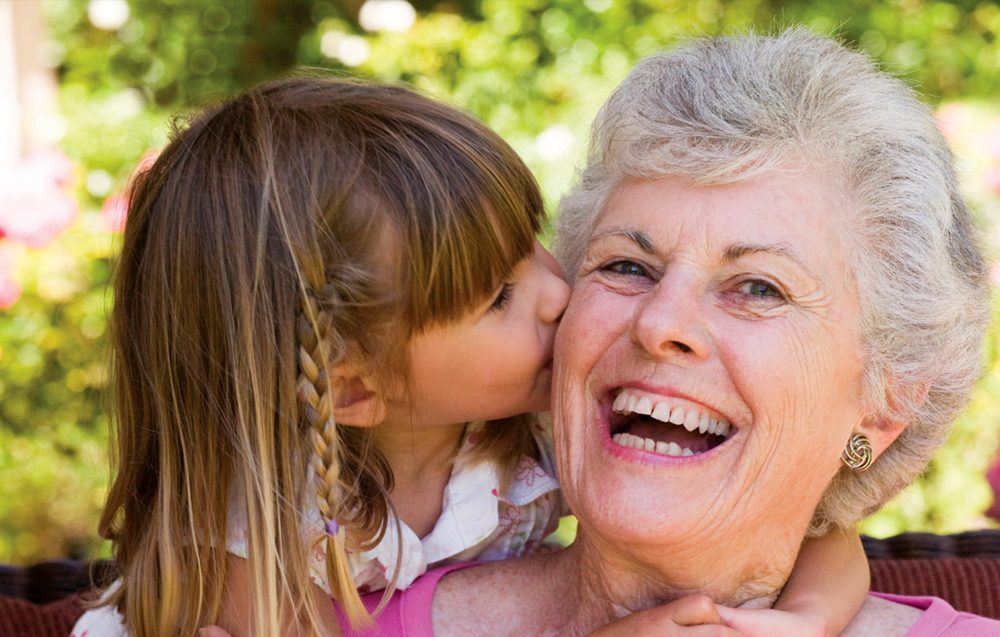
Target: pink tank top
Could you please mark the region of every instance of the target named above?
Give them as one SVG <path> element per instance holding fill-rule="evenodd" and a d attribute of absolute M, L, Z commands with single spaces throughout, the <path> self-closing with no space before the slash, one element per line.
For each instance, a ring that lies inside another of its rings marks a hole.
<path fill-rule="evenodd" d="M 335 606 L 345 637 L 433 637 L 432 608 L 434 594 L 440 580 L 450 572 L 478 565 L 478 561 L 446 565 L 432 570 L 419 577 L 406 591 L 396 591 L 380 614 L 374 617 L 375 625 L 369 629 L 355 630 L 351 628 L 339 605 Z M 362 595 L 362 600 L 368 612 L 373 613 L 382 599 L 382 591 Z"/>
<path fill-rule="evenodd" d="M 910 630 L 906 633 L 906 637 L 1000 637 L 1000 621 L 986 618 L 959 611 L 940 598 L 926 597 L 915 597 L 877 593 L 871 593 L 871 595 L 893 602 L 909 606 L 925 612 Z"/>
<path fill-rule="evenodd" d="M 440 580 L 450 572 L 477 565 L 476 561 L 445 566 L 428 572 L 416 580 L 408 590 L 395 592 L 385 608 L 375 619 L 375 625 L 369 629 L 357 631 L 350 628 L 338 605 L 336 609 L 346 637 L 433 637 L 432 608 L 434 594 Z M 985 618 L 958 611 L 939 598 L 927 598 L 871 593 L 877 597 L 916 608 L 924 612 L 915 625 L 906 633 L 906 637 L 1000 637 L 1000 621 Z M 369 612 L 373 612 L 382 599 L 381 591 L 362 596 L 362 600 Z"/>

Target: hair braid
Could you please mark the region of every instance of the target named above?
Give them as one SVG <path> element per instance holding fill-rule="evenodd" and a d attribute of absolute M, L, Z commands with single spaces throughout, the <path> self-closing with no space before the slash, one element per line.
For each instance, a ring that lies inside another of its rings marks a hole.
<path fill-rule="evenodd" d="M 300 78 L 267 83 L 184 122 L 154 164 L 130 188 L 129 222 L 115 270 L 115 300 L 110 331 L 117 457 L 115 476 L 101 521 L 102 534 L 113 538 L 123 583 L 100 600 L 119 608 L 135 635 L 192 634 L 201 620 L 221 613 L 227 585 L 225 561 L 203 547 L 220 545 L 230 532 L 245 534 L 253 611 L 247 621 L 252 633 L 325 632 L 317 599 L 302 593 L 311 587 L 307 541 L 323 531 L 301 509 L 315 507 L 334 532 L 324 537 L 329 587 L 353 622 L 365 617 L 345 557 L 373 548 L 386 538 L 391 512 L 392 470 L 369 428 L 336 425 L 334 366 L 351 359 L 382 389 L 406 386 L 407 338 L 427 327 L 454 321 L 491 294 L 530 251 L 546 212 L 531 173 L 504 141 L 471 117 L 402 88 L 371 83 Z M 482 446 L 484 457 L 515 466 L 519 457 L 501 443 L 524 434 L 517 427 L 496 426 L 498 444 Z M 246 509 L 245 530 L 227 522 L 231 506 Z M 241 497 L 232 502 L 230 487 L 239 487 Z M 205 482 L 209 489 L 184 488 Z"/>
<path fill-rule="evenodd" d="M 371 617 L 360 600 L 348 562 L 345 544 L 345 531 L 339 524 L 343 502 L 340 480 L 341 459 L 338 432 L 333 416 L 334 401 L 327 369 L 330 345 L 327 339 L 330 318 L 327 312 L 319 310 L 314 296 L 308 291 L 304 297 L 297 325 L 299 373 L 297 386 L 303 417 L 310 430 L 313 443 L 312 465 L 316 480 L 318 506 L 325 528 L 327 578 L 334 598 L 339 602 L 353 626 L 371 625 Z"/>

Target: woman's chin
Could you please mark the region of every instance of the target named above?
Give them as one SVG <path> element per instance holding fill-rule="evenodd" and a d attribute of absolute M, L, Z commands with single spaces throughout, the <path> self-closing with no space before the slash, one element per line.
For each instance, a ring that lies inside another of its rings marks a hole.
<path fill-rule="evenodd" d="M 728 512 L 737 506 L 737 502 L 727 502 L 727 495 L 745 492 L 738 483 L 744 472 L 740 460 L 745 436 L 740 431 L 716 444 L 683 446 L 675 441 L 640 442 L 636 434 L 612 435 L 608 429 L 596 427 L 590 429 L 604 432 L 589 440 L 582 454 L 567 457 L 564 489 L 575 513 L 582 519 L 589 515 L 600 520 L 596 527 L 609 530 L 608 534 L 625 542 L 655 545 L 673 544 L 690 540 L 693 529 L 711 527 L 726 535 Z"/>
<path fill-rule="evenodd" d="M 627 451 L 619 454 L 606 454 L 605 462 L 583 471 L 587 475 L 564 489 L 571 508 L 580 520 L 582 525 L 601 530 L 601 535 L 632 550 L 638 546 L 659 547 L 674 547 L 686 544 L 699 537 L 721 539 L 733 536 L 731 513 L 734 503 L 726 501 L 725 495 L 735 491 L 722 482 L 724 471 L 715 469 L 724 466 L 720 453 L 712 456 L 670 459 L 652 458 Z"/>

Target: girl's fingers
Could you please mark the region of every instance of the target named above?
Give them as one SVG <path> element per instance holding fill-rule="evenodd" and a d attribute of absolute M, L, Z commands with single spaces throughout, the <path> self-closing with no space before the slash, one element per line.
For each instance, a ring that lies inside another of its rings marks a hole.
<path fill-rule="evenodd" d="M 818 621 L 805 615 L 771 609 L 736 609 L 725 607 L 719 607 L 718 611 L 724 623 L 728 626 L 749 637 L 777 635 L 793 635 L 806 637 L 827 635 L 827 632 Z"/>
<path fill-rule="evenodd" d="M 683 626 L 693 626 L 705 624 L 719 624 L 723 623 L 716 606 L 712 599 L 704 595 L 688 595 L 665 605 L 645 612 L 663 613 L 670 618 L 677 624 Z"/>
<path fill-rule="evenodd" d="M 740 637 L 740 633 L 724 625 L 712 600 L 705 595 L 690 595 L 665 605 L 635 613 L 591 633 L 591 637 L 620 637 L 638 635 L 645 637 Z"/>

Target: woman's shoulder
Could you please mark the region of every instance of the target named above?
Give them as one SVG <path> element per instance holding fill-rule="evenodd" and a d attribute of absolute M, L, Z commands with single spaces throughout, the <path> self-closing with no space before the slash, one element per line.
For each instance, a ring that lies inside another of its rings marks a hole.
<path fill-rule="evenodd" d="M 873 635 L 883 635 L 887 637 L 904 636 L 909 634 L 909 630 L 918 623 L 923 614 L 922 610 L 909 605 L 894 602 L 875 595 L 869 595 L 861 609 L 842 634 L 842 637 L 863 637 Z"/>
<path fill-rule="evenodd" d="M 522 560 L 481 563 L 475 568 L 452 572 L 438 582 L 433 598 L 432 613 L 434 635 L 441 637 L 447 635 L 476 635 L 481 631 L 515 616 L 508 607 L 509 597 L 503 594 L 507 583 L 506 577 L 517 576 L 519 569 L 510 567 Z"/>
<path fill-rule="evenodd" d="M 930 597 L 912 597 L 874 593 L 869 596 L 864 605 L 843 635 L 849 637 L 877 634 L 889 636 L 922 637 L 1000 637 L 1000 621 L 982 617 L 958 611 L 942 599 Z"/>
<path fill-rule="evenodd" d="M 483 635 L 494 637 L 506 635 L 547 634 L 546 625 L 561 616 L 560 610 L 565 601 L 552 594 L 554 587 L 550 576 L 559 569 L 554 568 L 557 553 L 529 555 L 519 559 L 482 563 L 475 568 L 452 572 L 439 581 L 433 600 L 433 617 L 434 635 L 439 637 Z"/>

